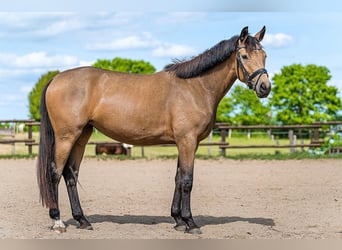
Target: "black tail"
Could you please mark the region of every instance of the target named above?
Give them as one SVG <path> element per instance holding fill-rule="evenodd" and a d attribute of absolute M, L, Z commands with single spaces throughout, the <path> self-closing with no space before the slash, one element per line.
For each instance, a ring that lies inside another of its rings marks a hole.
<path fill-rule="evenodd" d="M 52 80 L 51 79 L 45 87 L 42 93 L 40 107 L 41 122 L 40 123 L 40 137 L 39 150 L 37 170 L 37 176 L 38 184 L 40 192 L 40 198 L 42 205 L 51 208 L 57 208 L 57 191 L 54 185 L 53 176 L 55 172 L 55 165 L 54 161 L 55 155 L 55 138 L 54 133 L 49 116 L 46 105 L 46 100 L 45 100 L 47 88 Z"/>

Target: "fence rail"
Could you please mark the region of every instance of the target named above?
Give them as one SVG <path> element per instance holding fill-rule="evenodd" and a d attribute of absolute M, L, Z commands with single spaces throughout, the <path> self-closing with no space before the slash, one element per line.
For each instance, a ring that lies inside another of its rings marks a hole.
<path fill-rule="evenodd" d="M 38 125 L 39 127 L 40 123 L 33 120 L 0 120 L 0 124 L 6 124 L 10 126 L 8 127 L 4 127 L 0 128 L 0 144 L 8 144 L 12 145 L 12 154 L 15 154 L 15 145 L 18 143 L 25 143 L 28 149 L 28 155 L 32 155 L 33 152 L 32 147 L 39 144 L 33 138 L 33 127 Z M 23 139 L 19 139 L 15 138 L 16 130 L 18 124 L 23 124 L 28 127 L 27 132 L 27 138 Z"/>
<path fill-rule="evenodd" d="M 217 123 L 214 127 L 220 131 L 221 138 L 221 142 L 226 142 L 226 138 L 231 136 L 233 130 L 247 130 L 247 137 L 250 138 L 252 130 L 266 130 L 271 137 L 272 135 L 272 130 L 287 130 L 289 141 L 289 145 L 279 145 L 275 144 L 271 145 L 252 145 L 254 144 L 246 145 L 226 145 L 220 146 L 221 155 L 226 155 L 226 149 L 230 149 L 263 148 L 290 148 L 290 152 L 295 152 L 295 149 L 299 147 L 303 149 L 304 147 L 311 148 L 321 147 L 324 142 L 324 138 L 320 138 L 320 130 L 326 125 L 338 125 L 342 124 L 342 121 L 334 121 L 336 122 L 316 123 L 304 125 L 261 125 L 239 126 L 229 125 L 225 123 Z M 312 130 L 312 135 L 310 143 L 305 144 L 302 142 L 298 144 L 297 141 L 297 134 L 302 138 L 302 133 L 304 129 Z M 299 131 L 296 135 L 294 131 Z"/>
<path fill-rule="evenodd" d="M 297 148 L 312 148 L 321 147 L 324 142 L 324 138 L 325 134 L 324 127 L 329 126 L 335 126 L 342 125 L 342 121 L 332 121 L 334 122 L 315 123 L 304 125 L 263 125 L 241 126 L 234 126 L 223 123 L 216 123 L 214 130 L 219 132 L 221 138 L 219 142 L 213 142 L 210 140 L 207 142 L 201 142 L 198 146 L 218 147 L 221 155 L 226 155 L 227 150 L 231 149 L 264 148 L 289 148 L 292 153 Z M 32 151 L 33 146 L 37 146 L 38 142 L 33 137 L 33 127 L 38 126 L 39 128 L 40 123 L 33 120 L 0 120 L 0 125 L 9 124 L 9 127 L 0 126 L 0 144 L 12 144 L 14 149 L 16 143 L 24 143 L 28 150 L 28 154 L 32 155 L 33 149 Z M 250 137 L 253 132 L 258 131 L 267 131 L 268 136 L 274 136 L 274 131 L 281 130 L 286 130 L 288 135 L 289 143 L 285 145 L 280 145 L 275 142 L 274 144 L 268 144 L 232 145 L 228 142 L 233 130 L 246 131 L 247 137 Z M 27 134 L 26 138 L 15 138 L 16 129 L 19 124 L 25 124 L 27 127 Z M 297 144 L 297 136 L 301 137 L 303 134 L 303 130 L 310 130 L 310 143 L 305 143 L 301 140 Z M 113 144 L 113 141 L 101 142 L 95 142 L 93 141 L 88 143 L 89 145 L 93 144 L 96 145 L 100 144 L 105 145 L 106 143 Z M 164 144 L 159 146 L 166 147 L 171 146 L 175 146 L 175 144 Z M 319 136 L 321 135 L 323 130 L 323 138 Z M 13 149 L 11 153 L 15 153 Z"/>

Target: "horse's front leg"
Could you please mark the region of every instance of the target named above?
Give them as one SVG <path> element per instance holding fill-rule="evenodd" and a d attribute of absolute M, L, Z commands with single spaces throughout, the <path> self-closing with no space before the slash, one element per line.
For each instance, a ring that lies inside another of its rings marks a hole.
<path fill-rule="evenodd" d="M 195 152 L 197 148 L 197 141 L 185 138 L 178 143 L 178 147 L 179 155 L 177 172 L 176 179 L 176 185 L 174 198 L 172 206 L 172 215 L 175 219 L 177 224 L 175 228 L 178 229 L 182 228 L 184 222 L 186 226 L 185 232 L 193 234 L 200 234 L 201 231 L 194 221 L 192 216 L 191 209 L 190 200 L 193 183 L 193 174 L 194 164 Z"/>
<path fill-rule="evenodd" d="M 172 203 L 171 212 L 171 216 L 175 219 L 176 223 L 176 225 L 174 228 L 178 231 L 185 231 L 187 226 L 186 222 L 182 219 L 181 212 L 182 189 L 181 181 L 181 177 L 179 165 L 179 160 L 178 160 L 176 177 L 175 178 L 175 189 Z"/>
<path fill-rule="evenodd" d="M 181 214 L 182 218 L 185 222 L 187 225 L 186 231 L 185 232 L 193 234 L 201 234 L 201 231 L 194 221 L 193 217 L 192 216 L 190 202 L 190 198 L 192 189 L 193 181 L 193 172 L 191 169 L 191 171 L 183 173 L 182 176 L 182 193 L 181 210 Z"/>

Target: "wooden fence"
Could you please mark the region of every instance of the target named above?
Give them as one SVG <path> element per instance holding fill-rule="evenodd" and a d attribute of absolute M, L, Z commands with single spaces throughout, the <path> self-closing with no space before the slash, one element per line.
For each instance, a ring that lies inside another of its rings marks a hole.
<path fill-rule="evenodd" d="M 39 127 L 40 123 L 33 120 L 0 120 L 0 124 L 5 124 L 9 126 L 7 127 L 1 127 L 0 130 L 0 144 L 8 144 L 12 145 L 12 154 L 15 154 L 15 145 L 19 143 L 23 143 L 27 146 L 29 155 L 32 155 L 33 151 L 33 149 L 32 151 L 33 146 L 38 145 L 38 141 L 37 143 L 33 138 L 33 127 L 38 125 Z M 27 137 L 23 139 L 16 139 L 15 136 L 18 131 L 18 124 L 23 124 L 28 127 L 27 128 Z"/>
<path fill-rule="evenodd" d="M 226 155 L 226 149 L 230 149 L 263 148 L 291 148 L 290 152 L 295 152 L 295 148 L 306 148 L 304 147 L 310 148 L 321 147 L 324 142 L 324 138 L 320 138 L 320 130 L 322 130 L 323 126 L 335 124 L 334 125 L 342 124 L 342 123 L 335 122 L 333 123 L 315 123 L 308 125 L 262 125 L 240 126 L 231 126 L 227 124 L 220 123 L 216 124 L 216 128 L 220 131 L 221 139 L 222 143 L 226 142 L 227 135 L 231 134 L 233 130 L 247 130 L 247 137 L 251 137 L 250 136 L 252 130 L 263 131 L 267 131 L 268 136 L 272 137 L 272 131 L 277 130 L 287 130 L 289 142 L 287 145 L 279 145 L 278 143 L 270 144 L 266 144 L 232 145 L 224 145 L 220 146 L 221 155 Z M 310 141 L 310 143 L 303 143 L 302 136 L 302 130 L 308 130 L 312 131 Z M 302 142 L 297 143 L 298 134 Z"/>
<path fill-rule="evenodd" d="M 219 142 L 213 142 L 210 138 L 207 142 L 203 142 L 198 146 L 218 147 L 221 155 L 226 155 L 228 149 L 263 148 L 289 148 L 290 152 L 294 152 L 296 148 L 314 148 L 321 147 L 324 142 L 324 138 L 327 132 L 325 128 L 331 126 L 335 126 L 342 125 L 342 121 L 334 121 L 336 122 L 316 123 L 305 125 L 286 125 L 278 126 L 274 125 L 268 126 L 263 125 L 249 126 L 233 126 L 222 123 L 216 123 L 214 130 L 218 132 L 221 138 Z M 38 145 L 38 142 L 33 139 L 33 127 L 41 125 L 39 123 L 32 120 L 0 120 L 0 124 L 11 124 L 11 126 L 7 128 L 0 128 L 0 144 L 12 144 L 14 149 L 16 143 L 24 143 L 27 147 L 29 156 L 32 154 L 32 147 Z M 276 141 L 272 144 L 260 144 L 238 145 L 233 145 L 229 143 L 229 138 L 233 130 L 244 131 L 248 137 L 256 131 L 266 133 L 271 137 L 274 135 L 274 131 L 282 131 L 287 133 L 288 140 L 288 144 L 283 145 L 279 145 Z M 15 135 L 18 122 L 26 125 L 27 127 L 27 137 L 23 139 L 16 139 Z M 303 143 L 302 136 L 303 131 L 310 131 L 310 143 Z M 108 145 L 113 146 L 114 141 L 108 142 L 95 142 L 91 141 L 89 144 L 99 145 L 103 146 Z M 173 144 L 164 144 L 158 146 L 176 146 Z M 127 150 L 129 156 L 131 151 L 132 150 Z M 144 154 L 143 147 L 142 149 L 142 155 Z M 15 153 L 13 149 L 12 151 L 13 155 Z"/>

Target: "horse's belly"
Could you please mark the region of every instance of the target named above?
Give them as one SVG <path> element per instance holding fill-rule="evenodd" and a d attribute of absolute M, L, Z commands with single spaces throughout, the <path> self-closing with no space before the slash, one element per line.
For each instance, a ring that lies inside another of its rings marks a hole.
<path fill-rule="evenodd" d="M 154 125 L 154 126 L 149 125 L 145 125 L 141 123 L 125 122 L 120 122 L 116 121 L 110 124 L 93 122 L 92 125 L 105 135 L 113 139 L 121 142 L 130 144 L 135 145 L 152 145 L 168 143 L 173 143 L 174 139 L 172 135 L 171 130 L 167 129 L 165 125 L 159 124 L 159 126 Z"/>

